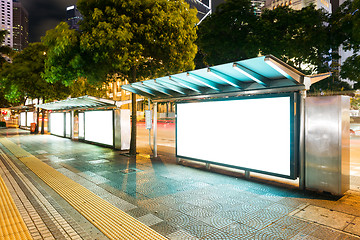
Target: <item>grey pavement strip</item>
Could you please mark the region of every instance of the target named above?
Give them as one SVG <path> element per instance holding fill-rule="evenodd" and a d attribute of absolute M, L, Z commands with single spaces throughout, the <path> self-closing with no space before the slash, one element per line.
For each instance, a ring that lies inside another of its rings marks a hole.
<path fill-rule="evenodd" d="M 0 163 L 2 170 L 6 173 L 6 168 L 8 173 L 6 176 L 8 182 L 13 189 L 12 196 L 19 211 L 29 229 L 32 236 L 36 239 L 41 237 L 44 239 L 83 239 L 65 219 L 58 212 L 38 190 L 24 175 L 6 155 L 1 151 Z M 85 239 L 89 239 L 88 235 L 83 231 L 81 232 Z"/>

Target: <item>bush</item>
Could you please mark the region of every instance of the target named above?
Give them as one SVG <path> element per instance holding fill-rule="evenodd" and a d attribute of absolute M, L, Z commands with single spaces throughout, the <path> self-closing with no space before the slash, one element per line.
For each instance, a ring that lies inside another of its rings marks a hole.
<path fill-rule="evenodd" d="M 0 123 L 0 127 L 6 127 L 6 122 L 2 121 Z"/>

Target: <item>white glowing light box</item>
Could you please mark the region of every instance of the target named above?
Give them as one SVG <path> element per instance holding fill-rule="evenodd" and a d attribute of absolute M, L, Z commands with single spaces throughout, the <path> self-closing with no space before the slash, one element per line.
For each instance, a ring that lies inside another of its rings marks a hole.
<path fill-rule="evenodd" d="M 281 95 L 276 97 L 244 98 L 229 100 L 217 100 L 177 104 L 176 135 L 176 153 L 177 157 L 208 162 L 258 172 L 290 178 L 294 178 L 293 135 L 293 122 L 294 103 L 291 95 Z"/>
<path fill-rule="evenodd" d="M 33 124 L 34 122 L 34 113 L 32 112 L 26 112 L 27 116 L 26 121 L 26 126 L 30 127 L 32 122 Z"/>
<path fill-rule="evenodd" d="M 65 124 L 64 117 L 64 113 L 51 113 L 50 116 L 50 130 L 51 134 L 52 134 L 64 137 Z"/>
<path fill-rule="evenodd" d="M 68 112 L 64 115 L 66 116 L 65 121 L 66 119 L 65 127 L 66 125 L 66 137 L 71 137 L 71 114 L 72 113 Z"/>
<path fill-rule="evenodd" d="M 87 141 L 113 146 L 114 142 L 113 129 L 113 113 L 112 109 L 107 111 L 88 111 L 84 113 L 85 115 L 85 140 Z"/>
<path fill-rule="evenodd" d="M 20 126 L 26 126 L 26 112 L 21 112 L 20 115 Z"/>
<path fill-rule="evenodd" d="M 84 139 L 85 134 L 84 133 L 84 113 L 79 113 L 78 118 L 78 123 L 79 131 L 78 135 L 79 139 Z"/>

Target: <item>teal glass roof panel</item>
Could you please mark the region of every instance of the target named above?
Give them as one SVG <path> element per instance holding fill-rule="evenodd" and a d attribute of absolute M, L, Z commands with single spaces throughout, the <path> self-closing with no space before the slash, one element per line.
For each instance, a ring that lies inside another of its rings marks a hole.
<path fill-rule="evenodd" d="M 286 88 L 287 91 L 296 91 L 305 89 L 304 81 L 305 75 L 271 55 L 263 56 L 214 66 L 171 75 L 135 83 L 123 85 L 122 88 L 131 92 L 151 98 L 155 100 L 168 99 L 190 98 L 204 96 L 210 96 L 218 94 L 235 94 L 240 92 L 275 89 L 279 91 Z"/>

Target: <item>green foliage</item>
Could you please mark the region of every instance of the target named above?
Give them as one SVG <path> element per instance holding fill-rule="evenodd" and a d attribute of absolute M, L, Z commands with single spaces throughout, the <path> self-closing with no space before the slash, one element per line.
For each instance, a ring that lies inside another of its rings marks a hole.
<path fill-rule="evenodd" d="M 360 55 L 356 54 L 354 54 L 354 55 L 347 58 L 343 65 L 341 69 L 341 77 L 345 79 L 347 78 L 351 80 L 356 81 L 356 83 L 354 87 L 356 89 L 360 89 Z"/>
<path fill-rule="evenodd" d="M 310 74 L 329 70 L 327 62 L 330 60 L 329 52 L 331 48 L 329 34 L 328 17 L 322 9 L 317 10 L 311 5 L 300 10 L 294 10 L 287 7 L 280 7 L 273 10 L 265 10 L 261 16 L 260 23 L 257 34 L 260 48 L 263 55 L 272 54 L 289 64 L 297 68 L 303 72 Z"/>
<path fill-rule="evenodd" d="M 65 87 L 62 83 L 48 83 L 41 76 L 44 69 L 44 63 L 46 56 L 46 47 L 40 43 L 31 43 L 27 48 L 15 55 L 12 63 L 5 64 L 0 75 L 1 84 L 4 94 L 4 96 L 9 102 L 19 104 L 24 103 L 27 98 L 33 98 L 31 99 L 41 98 L 49 100 L 56 99 L 61 99 L 69 95 L 69 89 Z"/>
<path fill-rule="evenodd" d="M 104 89 L 102 84 L 100 83 L 94 83 L 90 84 L 87 80 L 86 78 L 80 77 L 79 78 L 73 81 L 69 87 L 70 89 L 70 96 L 74 98 L 87 95 L 97 97 L 103 98 L 106 93 L 106 89 Z"/>
<path fill-rule="evenodd" d="M 258 23 L 258 19 L 254 14 L 254 10 L 250 1 L 251 0 L 229 0 L 218 6 L 217 10 L 202 22 L 199 27 L 198 33 L 199 37 L 197 43 L 204 57 L 204 61 L 205 65 L 214 65 L 239 60 L 245 59 L 257 56 L 259 52 L 259 48 L 258 44 L 255 40 L 255 29 Z"/>
<path fill-rule="evenodd" d="M 120 73 L 128 77 L 129 81 L 133 81 L 193 69 L 194 65 L 193 60 L 198 49 L 194 43 L 196 36 L 196 11 L 189 8 L 189 5 L 182 0 L 178 1 L 156 0 L 128 0 L 124 1 L 110 0 L 101 1 L 93 0 L 79 0 L 77 4 L 84 17 L 81 26 L 80 50 L 87 56 L 84 74 L 91 80 L 103 82 L 109 74 Z"/>
<path fill-rule="evenodd" d="M 353 50 L 353 55 L 347 59 L 343 64 L 341 68 L 341 78 L 347 78 L 358 83 L 355 84 L 355 88 L 360 88 L 360 30 L 360 0 L 356 0 L 352 1 L 348 0 L 344 2 L 337 13 L 337 25 L 339 30 L 338 33 L 340 36 L 345 50 Z"/>
<path fill-rule="evenodd" d="M 211 65 L 245 59 L 258 56 L 260 52 L 262 55 L 271 54 L 304 72 L 309 73 L 314 73 L 319 71 L 328 70 L 329 52 L 331 48 L 329 41 L 329 28 L 325 25 L 328 21 L 328 17 L 323 10 L 317 10 L 311 5 L 298 11 L 285 7 L 279 7 L 274 10 L 265 10 L 259 18 L 254 15 L 253 8 L 249 0 L 229 0 L 219 6 L 218 10 L 212 15 L 203 21 L 199 28 L 199 37 L 198 42 L 200 50 L 204 56 L 204 62 Z"/>
<path fill-rule="evenodd" d="M 45 36 L 41 40 L 44 45 L 47 49 L 46 53 L 47 57 L 45 60 L 45 68 L 43 76 L 47 81 L 53 83 L 57 82 L 61 82 L 67 85 L 71 84 L 74 80 L 83 75 L 81 71 L 83 64 L 82 56 L 80 56 L 80 52 L 79 43 L 80 33 L 74 30 L 69 29 L 68 23 L 62 22 L 53 29 L 47 31 Z"/>
<path fill-rule="evenodd" d="M 356 95 L 355 96 L 350 98 L 350 101 L 351 109 L 357 110 L 360 109 L 360 96 Z"/>

